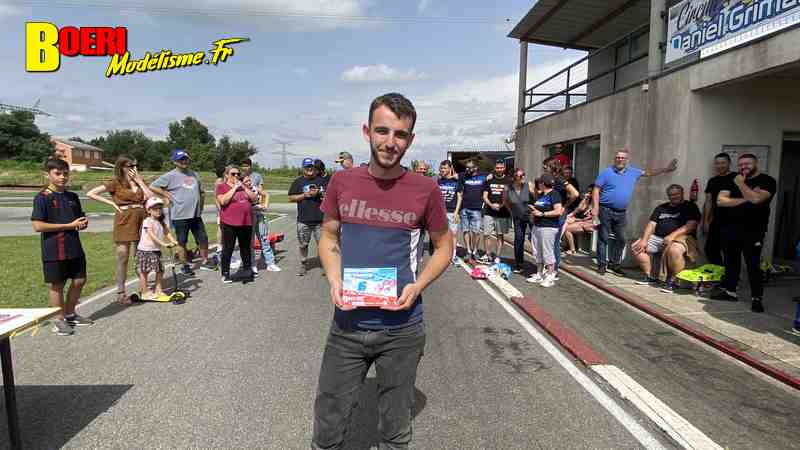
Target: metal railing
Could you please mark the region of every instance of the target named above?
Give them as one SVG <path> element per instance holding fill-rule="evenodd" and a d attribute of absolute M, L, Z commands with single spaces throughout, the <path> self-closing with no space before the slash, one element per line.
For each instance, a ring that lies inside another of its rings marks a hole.
<path fill-rule="evenodd" d="M 649 23 L 641 26 L 619 39 L 612 42 L 592 52 L 553 75 L 538 83 L 525 91 L 525 105 L 522 112 L 539 114 L 556 113 L 586 102 L 589 94 L 587 90 L 589 83 L 611 76 L 611 88 L 608 94 L 614 93 L 623 88 L 628 87 L 632 83 L 628 83 L 624 86 L 618 86 L 617 75 L 620 70 L 643 59 L 648 56 L 647 48 L 642 54 L 633 56 L 633 46 L 636 39 L 649 31 Z M 615 52 L 624 47 L 627 47 L 627 57 L 621 62 L 616 62 L 616 53 L 613 55 L 615 59 L 614 65 L 610 68 L 589 76 L 588 71 L 589 60 L 605 52 L 610 51 Z M 562 89 L 551 85 L 559 84 L 559 80 L 566 86 Z M 546 92 L 536 92 L 543 89 Z M 645 77 L 636 81 L 640 81 L 646 77 L 646 70 Z"/>

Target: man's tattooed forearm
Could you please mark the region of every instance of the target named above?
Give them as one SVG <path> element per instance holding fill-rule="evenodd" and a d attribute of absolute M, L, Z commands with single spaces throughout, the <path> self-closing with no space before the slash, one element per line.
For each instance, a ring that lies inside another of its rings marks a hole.
<path fill-rule="evenodd" d="M 338 245 L 334 245 L 332 246 L 331 246 L 330 250 L 332 253 L 340 255 L 341 253 Z"/>

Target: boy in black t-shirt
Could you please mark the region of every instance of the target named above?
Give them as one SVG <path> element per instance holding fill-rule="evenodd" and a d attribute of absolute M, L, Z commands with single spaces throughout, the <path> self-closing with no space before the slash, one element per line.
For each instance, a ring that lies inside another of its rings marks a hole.
<path fill-rule="evenodd" d="M 657 206 L 654 210 L 640 238 L 633 243 L 631 248 L 636 259 L 645 275 L 637 284 L 656 285 L 662 278 L 666 283 L 662 286 L 661 291 L 668 293 L 674 292 L 675 288 L 674 276 L 685 268 L 685 259 L 695 260 L 697 256 L 696 230 L 701 218 L 700 210 L 695 203 L 684 199 L 684 191 L 682 186 L 674 184 L 668 187 L 666 193 L 670 201 Z M 662 253 L 661 264 L 657 278 L 652 276 L 651 255 Z"/>
<path fill-rule="evenodd" d="M 59 335 L 72 335 L 74 326 L 87 326 L 94 323 L 90 320 L 77 315 L 75 310 L 82 288 L 86 281 L 86 260 L 80 241 L 78 232 L 87 228 L 88 221 L 82 209 L 78 196 L 74 193 L 65 190 L 69 177 L 69 166 L 65 161 L 58 159 L 50 159 L 44 164 L 49 185 L 34 197 L 31 219 L 34 231 L 41 233 L 41 245 L 44 279 L 48 286 L 50 306 L 62 309 L 59 315 L 53 322 L 53 331 Z M 63 291 L 68 278 L 72 280 L 65 303 Z"/>
<path fill-rule="evenodd" d="M 739 173 L 719 193 L 717 205 L 717 217 L 720 221 L 720 232 L 725 264 L 725 278 L 721 291 L 714 294 L 712 298 L 717 300 L 738 301 L 736 292 L 741 270 L 741 259 L 743 254 L 747 267 L 752 299 L 751 310 L 758 313 L 765 311 L 762 303 L 763 291 L 763 282 L 760 263 L 764 237 L 767 231 L 770 213 L 770 203 L 777 190 L 777 184 L 775 179 L 759 172 L 757 157 L 751 154 L 743 154 L 738 159 Z"/>

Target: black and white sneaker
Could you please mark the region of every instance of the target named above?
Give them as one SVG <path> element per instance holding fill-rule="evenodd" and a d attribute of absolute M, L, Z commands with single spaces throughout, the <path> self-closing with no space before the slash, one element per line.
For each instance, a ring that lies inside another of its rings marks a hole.
<path fill-rule="evenodd" d="M 658 280 L 655 278 L 645 275 L 640 280 L 636 280 L 635 283 L 639 285 L 647 285 L 654 286 L 658 284 Z"/>
<path fill-rule="evenodd" d="M 196 275 L 189 264 L 183 264 L 180 270 L 180 274 L 189 277 L 193 277 Z"/>
<path fill-rule="evenodd" d="M 78 326 L 79 327 L 90 326 L 94 324 L 93 320 L 75 314 L 75 315 L 68 317 L 65 316 L 65 320 L 68 325 L 74 327 Z"/>
<path fill-rule="evenodd" d="M 669 279 L 659 288 L 660 292 L 667 293 L 675 293 L 677 288 L 676 289 L 676 284 L 673 279 Z"/>
<path fill-rule="evenodd" d="M 710 298 L 714 300 L 735 302 L 738 301 L 738 297 L 737 297 L 735 292 L 731 292 L 724 289 L 721 289 L 717 292 L 711 294 Z"/>
<path fill-rule="evenodd" d="M 228 275 L 223 275 L 222 278 L 222 283 L 225 284 L 229 284 L 233 283 L 233 282 L 232 278 Z"/>
<path fill-rule="evenodd" d="M 765 311 L 761 298 L 755 297 L 753 299 L 752 297 L 751 307 L 751 311 L 757 313 L 761 313 L 765 312 Z"/>
<path fill-rule="evenodd" d="M 619 264 L 615 264 L 613 265 L 609 265 L 608 268 L 611 272 L 621 277 L 625 277 L 626 273 Z"/>
<path fill-rule="evenodd" d="M 218 267 L 213 261 L 209 259 L 209 260 L 201 264 L 200 267 L 201 270 L 212 271 L 216 271 Z"/>
<path fill-rule="evenodd" d="M 62 319 L 55 319 L 51 321 L 52 327 L 52 332 L 60 336 L 68 336 L 74 334 L 73 328 L 68 324 L 66 320 Z"/>
<path fill-rule="evenodd" d="M 305 276 L 307 272 L 307 269 L 305 263 L 301 263 L 299 268 L 298 269 L 297 276 Z"/>

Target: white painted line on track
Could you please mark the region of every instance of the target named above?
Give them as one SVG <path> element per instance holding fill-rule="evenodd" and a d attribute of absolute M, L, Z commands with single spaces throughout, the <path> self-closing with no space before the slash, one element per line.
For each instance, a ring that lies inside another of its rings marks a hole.
<path fill-rule="evenodd" d="M 684 448 L 689 449 L 723 449 L 721 447 L 688 421 L 681 416 L 620 369 L 612 365 L 590 365 L 591 369 L 600 376 L 619 393 L 621 397 L 628 400 L 638 409 Z M 566 271 L 561 271 L 569 278 L 593 290 L 597 290 L 594 286 Z M 599 292 L 606 297 L 613 298 L 609 293 Z M 642 316 L 652 319 L 650 315 Z"/>
<path fill-rule="evenodd" d="M 683 447 L 687 449 L 723 449 L 717 444 L 689 422 L 669 407 L 616 366 L 608 365 L 594 365 L 589 367 L 597 373 L 619 392 L 622 397 L 627 399 Z"/>
<path fill-rule="evenodd" d="M 511 305 L 483 280 L 476 280 L 481 287 L 513 318 L 536 340 L 538 344 L 554 358 L 559 365 L 563 368 L 599 403 L 618 421 L 647 449 L 666 449 L 655 436 L 643 427 L 610 397 L 592 380 L 586 375 L 552 343 Z M 469 274 L 469 270 L 465 263 L 460 262 L 460 266 Z"/>

